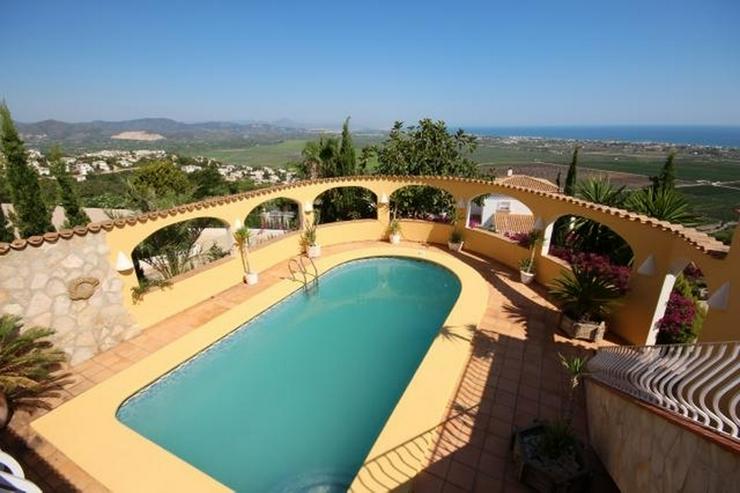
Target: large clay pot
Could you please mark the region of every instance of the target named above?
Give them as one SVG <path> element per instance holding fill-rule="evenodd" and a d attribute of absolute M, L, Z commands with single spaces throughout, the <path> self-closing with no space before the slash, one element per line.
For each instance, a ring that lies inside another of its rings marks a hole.
<path fill-rule="evenodd" d="M 576 321 L 572 319 L 564 313 L 561 318 L 559 326 L 569 337 L 577 339 L 583 339 L 596 342 L 602 341 L 605 333 L 606 326 L 604 321 L 598 322 L 592 322 Z"/>
<path fill-rule="evenodd" d="M 13 413 L 11 408 L 4 393 L 0 391 L 0 430 L 4 429 L 10 421 Z"/>

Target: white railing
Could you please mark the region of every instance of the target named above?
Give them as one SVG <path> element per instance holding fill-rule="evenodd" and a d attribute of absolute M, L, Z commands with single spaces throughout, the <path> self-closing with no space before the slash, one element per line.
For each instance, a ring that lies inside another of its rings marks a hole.
<path fill-rule="evenodd" d="M 20 464 L 10 455 L 0 450 L 0 491 L 10 491 L 24 493 L 41 493 L 42 491 L 36 484 L 25 478 L 24 472 Z"/>
<path fill-rule="evenodd" d="M 600 349 L 588 364 L 588 373 L 593 378 L 643 401 L 650 403 L 731 438 L 740 441 L 740 419 L 737 414 L 740 401 L 740 342 L 719 343 L 685 344 L 646 346 L 619 346 Z"/>

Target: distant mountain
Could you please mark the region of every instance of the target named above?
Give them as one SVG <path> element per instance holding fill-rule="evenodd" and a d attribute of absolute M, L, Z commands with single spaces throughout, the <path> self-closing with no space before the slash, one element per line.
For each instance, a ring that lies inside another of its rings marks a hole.
<path fill-rule="evenodd" d="M 139 142 L 134 139 L 113 138 L 119 134 L 132 135 L 157 135 L 163 137 L 155 142 L 160 147 L 168 147 L 195 143 L 210 144 L 232 142 L 236 144 L 279 139 L 304 135 L 306 131 L 302 128 L 286 125 L 256 122 L 241 123 L 217 121 L 194 123 L 185 123 L 165 118 L 145 118 L 123 121 L 99 121 L 71 123 L 54 120 L 48 120 L 32 123 L 17 123 L 17 127 L 22 136 L 28 143 L 43 147 L 57 143 L 68 148 L 91 148 L 131 146 Z M 143 137 L 141 142 L 153 141 Z"/>

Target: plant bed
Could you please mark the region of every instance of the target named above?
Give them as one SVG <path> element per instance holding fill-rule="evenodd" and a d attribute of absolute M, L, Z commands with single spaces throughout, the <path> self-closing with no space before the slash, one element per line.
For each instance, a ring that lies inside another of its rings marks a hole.
<path fill-rule="evenodd" d="M 512 439 L 512 451 L 517 479 L 524 484 L 540 492 L 585 492 L 589 490 L 590 472 L 580 443 L 576 441 L 555 458 L 548 457 L 542 451 L 546 433 L 547 424 L 535 422 L 533 425 L 514 432 Z"/>
<path fill-rule="evenodd" d="M 589 341 L 598 342 L 603 340 L 606 328 L 606 325 L 604 321 L 599 322 L 581 321 L 577 321 L 565 314 L 562 314 L 560 321 L 559 328 L 571 338 L 589 340 Z"/>

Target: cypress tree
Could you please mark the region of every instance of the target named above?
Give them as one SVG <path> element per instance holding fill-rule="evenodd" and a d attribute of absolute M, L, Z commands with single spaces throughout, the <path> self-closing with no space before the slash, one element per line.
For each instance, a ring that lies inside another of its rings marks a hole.
<path fill-rule="evenodd" d="M 24 145 L 15 128 L 7 105 L 4 103 L 0 105 L 0 116 L 2 127 L 1 147 L 7 163 L 7 176 L 10 186 L 11 195 L 17 219 L 17 226 L 22 237 L 37 235 L 54 230 L 51 220 L 51 215 L 43 200 L 38 176 L 35 170 L 28 165 Z"/>
<path fill-rule="evenodd" d="M 51 168 L 52 173 L 55 178 L 60 189 L 62 205 L 65 211 L 66 221 L 65 227 L 83 226 L 89 223 L 90 219 L 81 206 L 72 177 L 67 170 L 65 165 L 62 161 L 62 151 L 58 146 L 54 146 L 49 153 L 48 158 Z"/>
<path fill-rule="evenodd" d="M 568 169 L 565 182 L 564 191 L 566 195 L 572 196 L 575 194 L 575 190 L 577 178 L 577 167 L 578 155 L 580 147 L 581 146 L 577 145 L 576 146 L 573 153 L 572 160 Z"/>
<path fill-rule="evenodd" d="M 661 190 L 675 189 L 675 164 L 674 166 L 675 151 L 671 151 L 668 156 L 659 176 L 650 178 L 653 184 L 653 189 L 655 193 Z"/>
<path fill-rule="evenodd" d="M 348 176 L 356 174 L 357 164 L 356 159 L 356 155 L 350 131 L 349 130 L 349 123 L 350 117 L 347 117 L 343 124 L 342 128 L 341 141 L 339 155 L 339 176 Z"/>

